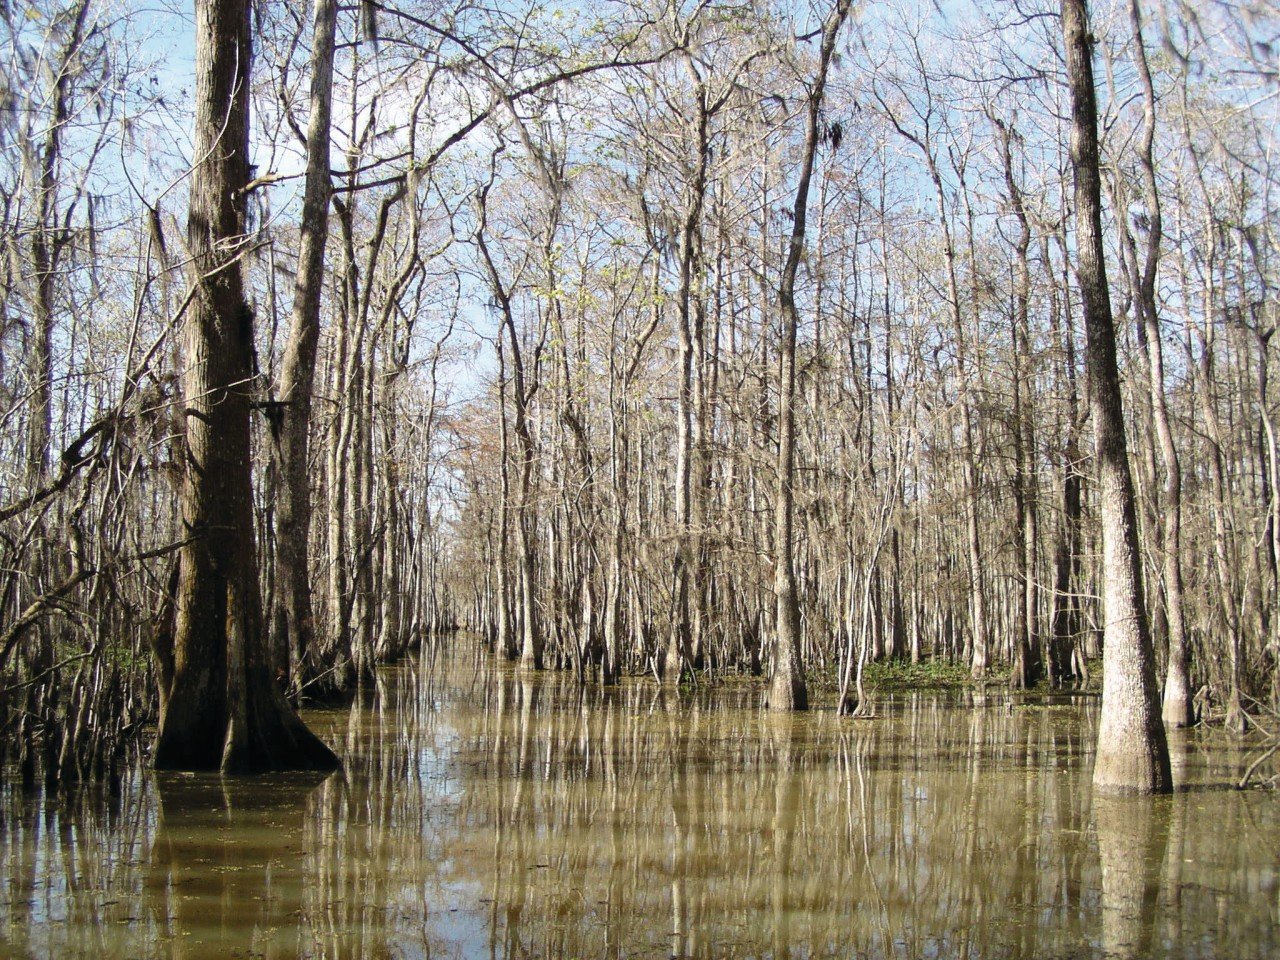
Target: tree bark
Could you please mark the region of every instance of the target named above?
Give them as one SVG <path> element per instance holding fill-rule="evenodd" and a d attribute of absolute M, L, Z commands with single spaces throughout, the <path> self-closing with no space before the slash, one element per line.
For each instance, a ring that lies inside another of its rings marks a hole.
<path fill-rule="evenodd" d="M 274 451 L 281 483 L 277 508 L 277 590 L 276 629 L 284 634 L 290 662 L 276 666 L 291 671 L 308 658 L 314 641 L 314 614 L 309 576 L 309 534 L 311 514 L 311 494 L 308 471 L 308 451 L 311 414 L 331 188 L 330 167 L 330 135 L 337 4 L 332 0 L 314 0 L 311 69 L 310 112 L 307 129 L 307 168 L 300 229 L 299 261 L 288 335 L 281 366 L 279 405 Z"/>
<path fill-rule="evenodd" d="M 1159 523 L 1163 524 L 1163 569 L 1168 635 L 1168 662 L 1161 711 L 1166 724 L 1180 728 L 1193 722 L 1187 643 L 1184 617 L 1181 529 L 1182 511 L 1182 473 L 1165 394 L 1163 347 L 1159 321 L 1156 286 L 1163 234 L 1160 195 L 1156 178 L 1153 151 L 1156 97 L 1145 49 L 1139 0 L 1129 0 L 1129 14 L 1135 48 L 1135 59 L 1143 91 L 1143 129 L 1137 153 L 1141 168 L 1147 223 L 1144 261 L 1139 265 L 1135 245 L 1130 260 L 1137 312 L 1145 334 L 1146 351 L 1149 368 L 1151 408 L 1165 474 L 1162 490 Z"/>
<path fill-rule="evenodd" d="M 1093 782 L 1097 791 L 1149 793 L 1172 790 L 1168 748 L 1159 713 L 1152 646 L 1143 595 L 1134 494 L 1127 453 L 1115 337 L 1106 273 L 1101 221 L 1101 192 L 1096 102 L 1086 0 L 1063 0 L 1061 9 L 1072 117 L 1071 154 L 1075 185 L 1077 267 L 1086 331 L 1090 405 L 1094 424 L 1103 548 L 1104 614 L 1103 698 Z"/>
<path fill-rule="evenodd" d="M 248 166 L 248 94 L 250 79 L 250 10 L 247 0 L 196 0 L 196 109 L 194 151 L 197 163 L 190 180 L 188 242 L 196 291 L 184 323 L 185 463 L 181 501 L 184 526 L 192 539 L 180 552 L 171 684 L 164 694 L 154 759 L 157 769 L 251 771 L 337 768 L 339 760 L 298 718 L 274 682 L 268 668 L 254 537 L 250 447 L 250 403 L 254 380 L 253 315 L 244 297 L 240 260 L 246 248 L 245 215 Z"/>
<path fill-rule="evenodd" d="M 1030 289 L 1029 251 L 1031 242 L 1031 230 L 1020 190 L 1014 176 L 1012 145 L 1013 133 L 1003 121 L 996 120 L 1007 192 L 1018 224 L 1015 269 L 1013 349 L 1013 424 L 1015 451 L 1014 495 L 1018 534 L 1021 588 L 1017 609 L 1010 685 L 1015 689 L 1029 689 L 1039 680 L 1041 668 L 1036 632 L 1037 618 L 1035 567 L 1037 532 L 1034 498 L 1034 465 L 1033 418 L 1024 407 L 1031 405 L 1033 393 L 1025 368 L 1031 354 L 1029 311 Z"/>
<path fill-rule="evenodd" d="M 809 706 L 802 654 L 800 613 L 796 592 L 793 545 L 795 453 L 795 356 L 799 318 L 794 296 L 796 275 L 804 247 L 808 198 L 819 137 L 819 117 L 827 75 L 835 50 L 836 38 L 851 7 L 851 0 L 838 0 L 824 23 L 817 72 L 809 92 L 806 129 L 800 172 L 793 209 L 793 229 L 778 291 L 781 325 L 778 372 L 779 386 L 777 473 L 774 500 L 774 589 L 776 604 L 776 631 L 773 672 L 768 698 L 770 708 L 776 710 L 805 710 Z"/>

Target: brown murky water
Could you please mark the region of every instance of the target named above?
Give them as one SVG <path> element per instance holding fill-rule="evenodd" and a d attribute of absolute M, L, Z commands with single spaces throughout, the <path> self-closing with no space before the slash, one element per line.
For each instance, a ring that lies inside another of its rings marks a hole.
<path fill-rule="evenodd" d="M 760 711 L 754 688 L 740 684 L 663 694 L 642 680 L 613 691 L 579 691 L 569 676 L 524 679 L 468 650 L 447 661 L 397 666 L 352 709 L 308 716 L 346 758 L 346 772 L 322 782 L 295 777 L 231 780 L 134 772 L 116 797 L 87 794 L 57 804 L 10 793 L 0 796 L 0 954 L 39 957 L 825 957 L 894 958 L 1221 957 L 1236 960 L 1280 956 L 1280 796 L 1225 789 L 1247 760 L 1239 745 L 1212 731 L 1177 738 L 1174 763 L 1186 792 L 1154 801 L 1092 801 L 1088 784 L 1094 728 L 1092 701 L 1031 701 L 1011 707 L 1002 692 L 985 704 L 929 694 L 880 698 L 878 719 L 853 723 L 825 711 L 780 718 Z"/>

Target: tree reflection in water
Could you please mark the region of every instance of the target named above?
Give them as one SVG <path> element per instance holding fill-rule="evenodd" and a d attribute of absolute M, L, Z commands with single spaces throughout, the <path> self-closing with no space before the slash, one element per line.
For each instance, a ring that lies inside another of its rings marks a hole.
<path fill-rule="evenodd" d="M 1171 805 L 1168 798 L 1135 797 L 1131 798 L 1099 797 L 1094 800 L 1093 809 L 1101 869 L 1102 907 L 1102 944 L 1107 956 L 1127 960 L 1152 955 L 1161 873 L 1168 843 L 1168 817 Z"/>
<path fill-rule="evenodd" d="M 69 801 L 5 794 L 0 864 L 9 883 L 0 914 L 0 952 L 44 956 L 182 957 L 256 953 L 265 956 L 370 957 L 900 957 L 1268 956 L 1280 954 L 1279 812 L 1273 796 L 1216 789 L 1239 774 L 1243 748 L 1209 730 L 1175 737 L 1175 766 L 1186 791 L 1157 801 L 1091 803 L 1089 784 L 1095 706 L 1075 698 L 985 702 L 921 693 L 880 698 L 877 720 L 850 721 L 820 707 L 809 715 L 774 716 L 760 709 L 755 686 L 737 683 L 664 691 L 641 679 L 610 689 L 580 688 L 571 676 L 520 674 L 480 653 L 389 669 L 346 710 L 311 713 L 307 720 L 344 754 L 345 771 L 323 782 L 168 778 L 132 772 L 117 798 L 84 794 Z"/>
<path fill-rule="evenodd" d="M 221 958 L 246 948 L 265 958 L 295 956 L 299 947 L 298 915 L 305 909 L 307 894 L 295 863 L 305 855 L 304 826 L 310 798 L 324 778 L 316 775 L 279 775 L 264 783 L 260 778 L 226 778 L 216 775 L 165 774 L 156 774 L 153 783 L 158 803 L 158 818 L 146 882 L 146 900 L 159 940 L 171 947 L 171 956 Z"/>

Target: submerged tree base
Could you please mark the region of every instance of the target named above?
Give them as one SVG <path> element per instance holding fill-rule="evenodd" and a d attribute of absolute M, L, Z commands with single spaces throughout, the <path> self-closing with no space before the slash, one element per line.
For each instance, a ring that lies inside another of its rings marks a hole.
<path fill-rule="evenodd" d="M 807 687 L 803 679 L 781 670 L 771 681 L 767 694 L 766 704 L 770 710 L 785 712 L 790 711 L 806 711 L 809 707 L 809 701 Z"/>
<path fill-rule="evenodd" d="M 162 721 L 153 758 L 153 768 L 162 771 L 219 771 L 229 774 L 246 774 L 291 771 L 330 772 L 341 768 L 341 762 L 333 750 L 309 729 L 276 688 L 265 677 L 250 685 L 244 722 L 226 721 L 219 724 L 205 717 L 195 718 L 189 710 L 175 712 L 172 701 Z"/>
<path fill-rule="evenodd" d="M 1141 749 L 1139 739 L 1131 737 L 1121 742 L 1112 736 L 1100 734 L 1098 754 L 1096 758 L 1092 783 L 1095 794 L 1114 796 L 1134 796 L 1171 793 L 1174 789 L 1168 751 L 1161 726 L 1157 732 L 1148 732 L 1145 741 L 1154 744 L 1150 749 Z M 1107 743 L 1126 742 L 1127 749 L 1107 749 Z M 1103 723 L 1105 728 L 1106 719 L 1104 714 Z"/>

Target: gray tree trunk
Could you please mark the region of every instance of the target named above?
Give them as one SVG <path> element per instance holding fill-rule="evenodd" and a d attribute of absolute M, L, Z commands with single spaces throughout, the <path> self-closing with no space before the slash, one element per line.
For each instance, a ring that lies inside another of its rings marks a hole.
<path fill-rule="evenodd" d="M 330 166 L 330 139 L 333 70 L 337 7 L 335 0 L 314 0 L 311 68 L 310 113 L 308 120 L 306 181 L 301 216 L 298 266 L 293 305 L 280 373 L 279 414 L 275 421 L 273 453 L 281 481 L 276 510 L 276 564 L 277 576 L 275 629 L 283 635 L 290 662 L 275 665 L 277 670 L 294 671 L 311 655 L 315 633 L 313 604 L 309 576 L 309 534 L 311 514 L 311 492 L 308 471 L 308 451 L 314 381 L 331 189 Z"/>
<path fill-rule="evenodd" d="M 1127 454 L 1115 337 L 1106 273 L 1101 221 L 1101 192 L 1096 103 L 1086 0 L 1063 0 L 1061 10 L 1072 115 L 1071 152 L 1075 183 L 1077 266 L 1086 330 L 1090 404 L 1094 424 L 1103 548 L 1104 655 L 1102 707 L 1093 782 L 1096 790 L 1108 792 L 1170 792 L 1172 785 L 1168 749 L 1160 714 L 1153 653 L 1143 594 L 1134 493 Z"/>
<path fill-rule="evenodd" d="M 781 324 L 779 343 L 779 389 L 777 475 L 774 499 L 774 586 L 776 605 L 776 631 L 773 672 L 768 696 L 769 708 L 776 710 L 806 710 L 809 704 L 803 664 L 800 614 L 796 591 L 793 534 L 794 518 L 795 400 L 795 355 L 799 318 L 794 296 L 796 274 L 804 248 L 808 198 L 820 132 L 819 117 L 828 70 L 834 55 L 837 36 L 851 6 L 851 0 L 838 0 L 823 26 L 818 67 L 808 97 L 807 121 L 801 168 L 793 209 L 793 229 L 778 292 Z"/>

